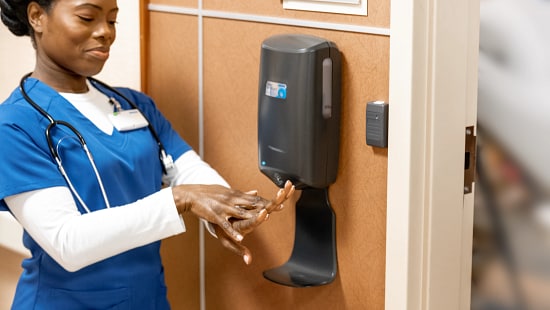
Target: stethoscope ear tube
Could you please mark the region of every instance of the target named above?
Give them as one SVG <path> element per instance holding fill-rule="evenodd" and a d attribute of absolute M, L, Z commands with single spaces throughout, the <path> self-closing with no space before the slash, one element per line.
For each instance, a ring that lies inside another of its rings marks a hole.
<path fill-rule="evenodd" d="M 32 73 L 32 72 L 23 76 L 21 80 L 20 81 L 20 86 L 19 84 L 20 91 L 25 100 L 42 115 L 46 118 L 47 118 L 51 125 L 54 121 L 53 117 L 49 114 L 31 99 L 27 93 L 24 87 L 24 84 L 26 80 Z"/>

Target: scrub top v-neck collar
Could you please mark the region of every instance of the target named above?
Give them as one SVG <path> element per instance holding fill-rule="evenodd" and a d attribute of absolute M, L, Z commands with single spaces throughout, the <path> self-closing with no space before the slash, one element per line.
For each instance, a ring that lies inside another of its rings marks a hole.
<path fill-rule="evenodd" d="M 114 108 L 107 95 L 101 92 L 88 81 L 87 80 L 88 90 L 86 93 L 66 93 L 60 92 L 59 94 L 68 101 L 86 118 L 91 122 L 100 130 L 106 134 L 112 136 L 115 128 L 108 118 L 108 114 L 113 112 Z"/>

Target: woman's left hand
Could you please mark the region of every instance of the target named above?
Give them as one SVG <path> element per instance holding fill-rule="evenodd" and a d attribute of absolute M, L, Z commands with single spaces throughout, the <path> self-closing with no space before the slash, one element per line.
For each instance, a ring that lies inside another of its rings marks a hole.
<path fill-rule="evenodd" d="M 287 181 L 284 187 L 279 190 L 274 198 L 269 202 L 267 206 L 258 210 L 257 216 L 249 219 L 230 219 L 233 229 L 239 232 L 243 237 L 251 232 L 262 223 L 266 221 L 272 212 L 283 210 L 283 203 L 294 193 L 295 188 L 290 181 Z M 247 265 L 251 263 L 252 257 L 250 250 L 239 242 L 236 241 L 232 238 L 218 225 L 214 225 L 215 232 L 223 246 L 232 252 L 242 257 L 244 261 Z"/>

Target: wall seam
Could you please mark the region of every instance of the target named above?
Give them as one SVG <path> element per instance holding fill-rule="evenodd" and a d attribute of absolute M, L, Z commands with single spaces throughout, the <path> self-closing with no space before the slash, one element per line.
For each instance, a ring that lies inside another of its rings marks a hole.
<path fill-rule="evenodd" d="M 202 0 L 198 0 L 198 9 L 193 11 L 198 18 L 198 77 L 198 106 L 199 154 L 201 158 L 204 158 L 204 99 L 203 92 L 204 86 L 203 57 L 203 20 L 202 7 L 203 5 Z M 205 257 L 206 253 L 205 244 L 205 230 L 203 221 L 199 221 L 199 275 L 200 279 L 199 298 L 200 310 L 206 310 L 206 266 Z"/>

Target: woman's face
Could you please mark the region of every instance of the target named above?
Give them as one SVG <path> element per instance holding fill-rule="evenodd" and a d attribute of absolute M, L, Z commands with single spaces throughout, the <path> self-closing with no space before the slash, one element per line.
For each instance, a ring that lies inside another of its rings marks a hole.
<path fill-rule="evenodd" d="M 47 70 L 48 74 L 57 73 L 87 77 L 99 73 L 109 56 L 109 50 L 116 37 L 116 31 L 115 27 L 118 9 L 116 0 L 56 0 L 49 12 L 43 12 L 40 16 L 40 27 L 35 29 L 35 37 L 37 52 L 37 63 L 36 70 Z"/>

